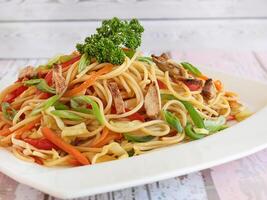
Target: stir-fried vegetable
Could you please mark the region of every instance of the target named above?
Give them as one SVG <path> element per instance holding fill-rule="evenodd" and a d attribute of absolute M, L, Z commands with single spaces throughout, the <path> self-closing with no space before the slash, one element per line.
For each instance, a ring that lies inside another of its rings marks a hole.
<path fill-rule="evenodd" d="M 221 116 L 216 120 L 204 120 L 204 123 L 207 130 L 209 130 L 210 133 L 213 133 L 224 129 L 228 127 L 225 123 L 226 123 L 226 121 L 225 117 Z"/>
<path fill-rule="evenodd" d="M 187 124 L 185 128 L 185 134 L 189 137 L 194 140 L 200 139 L 204 137 L 206 137 L 202 134 L 200 134 L 196 133 L 193 129 L 192 124 L 188 123 Z"/>
<path fill-rule="evenodd" d="M 56 102 L 54 105 L 55 109 L 58 110 L 67 110 L 70 108 L 64 104 L 60 102 Z"/>
<path fill-rule="evenodd" d="M 84 53 L 81 58 L 79 62 L 78 69 L 78 73 L 82 72 L 88 65 L 89 63 L 90 65 L 90 58 L 87 53 Z"/>
<path fill-rule="evenodd" d="M 168 111 L 164 110 L 163 112 L 162 110 L 164 118 L 167 123 L 173 128 L 177 130 L 177 132 L 181 133 L 183 130 L 183 128 L 181 124 L 179 119 L 172 113 Z"/>
<path fill-rule="evenodd" d="M 87 53 L 91 57 L 96 58 L 99 63 L 108 62 L 114 64 L 123 64 L 126 55 L 122 48 L 127 48 L 133 50 L 140 46 L 141 42 L 141 35 L 144 29 L 139 23 L 138 19 L 133 19 L 128 22 L 119 19 L 115 17 L 110 20 L 104 20 L 101 27 L 97 29 L 97 33 L 90 36 L 86 38 L 84 44 L 77 44 L 77 50 L 82 54 Z"/>
<path fill-rule="evenodd" d="M 33 110 L 31 113 L 31 115 L 35 115 L 39 113 L 44 110 L 45 110 L 51 106 L 52 106 L 59 100 L 60 96 L 59 95 L 55 95 L 51 97 L 44 102 Z"/>
<path fill-rule="evenodd" d="M 23 139 L 25 142 L 30 144 L 38 149 L 44 150 L 48 150 L 57 149 L 57 146 L 56 146 L 51 142 L 47 139 L 45 138 L 36 139 L 27 138 Z"/>
<path fill-rule="evenodd" d="M 145 62 L 151 65 L 152 64 L 153 64 L 152 58 L 150 57 L 138 57 L 137 60 L 143 62 Z"/>
<path fill-rule="evenodd" d="M 16 115 L 17 111 L 11 107 L 9 103 L 5 102 L 4 101 L 1 105 L 2 112 L 5 119 L 6 118 L 8 120 L 13 120 L 14 116 Z M 9 110 L 11 111 L 8 111 Z"/>
<path fill-rule="evenodd" d="M 81 121 L 83 118 L 80 116 L 76 114 L 71 112 L 72 111 L 64 110 L 54 110 L 50 112 L 52 113 L 52 114 L 64 119 L 67 119 L 75 121 Z"/>
<path fill-rule="evenodd" d="M 27 86 L 23 86 L 24 85 L 17 87 L 17 88 L 5 96 L 3 102 L 5 102 L 12 103 L 15 99 L 17 97 L 29 88 Z"/>
<path fill-rule="evenodd" d="M 191 73 L 196 76 L 201 76 L 202 74 L 198 69 L 191 64 L 187 62 L 182 62 L 181 65 Z"/>
<path fill-rule="evenodd" d="M 55 94 L 56 92 L 55 88 L 50 87 L 44 79 L 33 79 L 25 81 L 24 80 L 24 84 L 27 86 L 32 86 L 32 85 L 36 86 L 37 89 L 44 92 Z"/>
<path fill-rule="evenodd" d="M 44 136 L 46 138 L 51 142 L 61 149 L 73 156 L 76 160 L 80 162 L 80 164 L 85 165 L 86 165 L 90 164 L 89 160 L 80 152 L 71 145 L 63 141 L 58 135 L 48 128 L 46 127 L 45 127 L 41 129 Z"/>
<path fill-rule="evenodd" d="M 89 97 L 87 96 L 78 96 L 71 99 L 79 103 L 86 103 L 91 105 L 92 107 L 93 113 L 97 120 L 98 120 L 100 124 L 104 124 L 104 116 L 103 116 L 97 103 Z"/>
<path fill-rule="evenodd" d="M 149 135 L 145 136 L 136 136 L 126 133 L 123 134 L 126 139 L 130 142 L 138 143 L 142 143 L 150 141 L 156 137 L 154 136 Z"/>

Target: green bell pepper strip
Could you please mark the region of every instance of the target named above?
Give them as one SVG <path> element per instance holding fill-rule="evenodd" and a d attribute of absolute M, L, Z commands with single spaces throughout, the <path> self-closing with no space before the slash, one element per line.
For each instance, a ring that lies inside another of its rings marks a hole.
<path fill-rule="evenodd" d="M 154 136 L 149 135 L 147 136 L 135 136 L 125 133 L 123 134 L 126 139 L 131 142 L 142 143 L 150 141 L 156 137 Z"/>
<path fill-rule="evenodd" d="M 187 62 L 184 62 L 180 63 L 182 66 L 194 75 L 199 76 L 203 75 L 202 74 L 198 69 L 191 64 Z"/>
<path fill-rule="evenodd" d="M 89 63 L 90 65 L 90 58 L 87 53 L 84 53 L 81 57 L 80 61 L 79 62 L 78 69 L 78 73 L 82 72 L 88 65 Z"/>
<path fill-rule="evenodd" d="M 194 123 L 194 125 L 198 128 L 205 128 L 205 125 L 203 120 L 199 114 L 195 109 L 191 103 L 186 101 L 179 100 L 180 102 L 184 105 L 188 112 L 191 118 Z M 161 98 L 163 99 L 172 100 L 178 100 L 176 97 L 175 97 L 171 94 L 161 94 Z"/>
<path fill-rule="evenodd" d="M 185 128 L 185 134 L 189 137 L 194 140 L 201 139 L 206 136 L 199 134 L 198 134 L 195 132 L 194 131 L 192 127 L 192 124 L 188 123 L 187 124 Z"/>
<path fill-rule="evenodd" d="M 9 120 L 13 120 L 14 117 L 17 113 L 17 111 L 11 107 L 10 108 L 10 104 L 6 102 L 3 102 L 1 105 L 2 112 L 5 119 Z M 11 113 L 6 110 L 9 109 L 11 110 Z"/>
<path fill-rule="evenodd" d="M 164 119 L 171 127 L 175 129 L 180 133 L 183 131 L 183 128 L 181 124 L 179 119 L 172 113 L 168 111 L 164 110 L 166 111 L 163 110 L 162 112 L 163 112 Z"/>
<path fill-rule="evenodd" d="M 104 116 L 102 116 L 102 112 L 101 114 L 100 109 L 97 103 L 89 97 L 85 96 L 76 96 L 78 97 L 74 97 L 73 100 L 77 102 L 87 103 L 91 105 L 92 107 L 93 113 L 98 121 L 99 121 L 99 122 L 102 126 L 104 123 Z"/>
<path fill-rule="evenodd" d="M 52 106 L 59 100 L 61 96 L 59 95 L 55 95 L 51 97 L 41 104 L 41 105 L 37 107 L 32 111 L 30 115 L 32 116 L 37 114 L 44 110 L 45 110 L 51 106 Z"/>
<path fill-rule="evenodd" d="M 55 110 L 50 112 L 52 113 L 52 114 L 61 118 L 66 119 L 72 120 L 75 121 L 79 121 L 83 119 L 82 117 L 78 115 L 67 110 Z"/>
<path fill-rule="evenodd" d="M 43 79 L 33 79 L 25 81 L 24 80 L 24 85 L 28 86 L 32 86 L 32 85 L 36 86 L 37 89 L 41 91 L 49 93 L 56 94 L 56 90 L 53 88 L 47 85 L 46 81 Z"/>

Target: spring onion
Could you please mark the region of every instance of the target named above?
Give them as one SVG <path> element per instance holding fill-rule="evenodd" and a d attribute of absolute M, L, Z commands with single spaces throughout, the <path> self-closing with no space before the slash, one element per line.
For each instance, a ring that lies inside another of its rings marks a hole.
<path fill-rule="evenodd" d="M 79 62 L 78 69 L 78 73 L 82 72 L 88 65 L 89 63 L 90 65 L 90 58 L 87 53 L 84 53 L 81 58 Z"/>
<path fill-rule="evenodd" d="M 4 101 L 1 105 L 2 112 L 5 119 L 9 120 L 13 120 L 14 117 L 17 113 L 17 111 L 11 107 L 9 103 L 5 102 Z M 10 111 L 12 112 L 8 112 L 8 109 L 12 110 Z"/>
<path fill-rule="evenodd" d="M 141 143 L 150 141 L 156 137 L 154 136 L 149 135 L 145 136 L 135 136 L 128 134 L 125 133 L 123 134 L 126 139 L 131 142 Z"/>
<path fill-rule="evenodd" d="M 38 106 L 31 112 L 31 116 L 35 115 L 39 113 L 44 110 L 45 110 L 51 106 L 52 106 L 59 100 L 60 96 L 59 95 L 55 95 L 51 97 L 44 102 L 42 103 Z"/>
<path fill-rule="evenodd" d="M 73 100 L 77 102 L 83 103 L 87 103 L 91 105 L 92 107 L 93 113 L 101 125 L 105 124 L 104 123 L 104 116 L 103 116 L 97 103 L 89 97 L 87 96 L 76 96 L 78 97 L 74 97 Z"/>
<path fill-rule="evenodd" d="M 58 110 L 67 110 L 70 108 L 64 104 L 60 102 L 56 102 L 54 105 L 55 109 Z"/>
<path fill-rule="evenodd" d="M 181 65 L 190 72 L 194 75 L 199 76 L 203 75 L 202 74 L 198 69 L 191 64 L 187 62 L 182 62 Z"/>
<path fill-rule="evenodd" d="M 61 118 L 66 119 L 72 120 L 75 121 L 79 121 L 83 119 L 83 118 L 76 114 L 71 112 L 72 111 L 64 110 L 55 110 L 50 112 L 52 113 L 52 114 Z"/>
<path fill-rule="evenodd" d="M 32 79 L 30 80 L 24 81 L 24 83 L 26 86 L 30 86 L 35 85 L 38 90 L 49 93 L 55 94 L 56 92 L 57 91 L 53 88 L 47 85 L 46 81 L 43 79 Z"/>
<path fill-rule="evenodd" d="M 163 113 L 164 118 L 167 123 L 173 128 L 176 129 L 180 134 L 183 130 L 183 129 L 179 119 L 172 113 L 168 111 L 164 110 L 166 111 L 162 111 Z"/>
<path fill-rule="evenodd" d="M 138 57 L 137 60 L 143 62 L 145 62 L 151 65 L 152 63 L 153 65 L 153 61 L 151 57 Z"/>
<path fill-rule="evenodd" d="M 226 123 L 226 121 L 225 117 L 221 116 L 216 120 L 204 120 L 204 122 L 206 129 L 210 131 L 212 133 L 222 130 L 228 127 L 225 123 Z"/>

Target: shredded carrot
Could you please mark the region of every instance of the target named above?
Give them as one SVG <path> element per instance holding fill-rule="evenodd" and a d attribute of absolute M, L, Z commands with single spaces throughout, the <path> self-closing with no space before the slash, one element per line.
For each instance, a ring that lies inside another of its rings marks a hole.
<path fill-rule="evenodd" d="M 102 141 L 106 138 L 109 132 L 108 128 L 105 127 L 103 130 L 103 131 L 100 137 L 92 142 L 90 146 L 93 147 Z"/>
<path fill-rule="evenodd" d="M 72 157 L 70 157 L 67 161 L 70 165 L 75 166 L 80 166 L 81 165 L 80 162 L 76 161 L 78 160 Z"/>
<path fill-rule="evenodd" d="M 96 141 L 95 140 L 91 146 L 90 144 L 90 147 L 97 148 L 103 147 L 104 145 L 108 144 L 111 140 L 120 139 L 121 139 L 122 135 L 118 133 L 111 132 L 106 128 L 104 128 L 103 132 L 100 138 Z"/>
<path fill-rule="evenodd" d="M 207 80 L 210 79 L 206 76 L 202 74 L 202 75 L 198 77 L 203 80 Z"/>
<path fill-rule="evenodd" d="M 22 134 L 26 132 L 27 131 L 32 130 L 40 120 L 40 118 L 38 118 L 28 124 L 20 128 L 15 131 L 14 132 L 16 138 L 20 138 Z"/>
<path fill-rule="evenodd" d="M 214 81 L 215 86 L 218 91 L 221 91 L 223 87 L 222 82 L 219 80 L 215 80 L 217 81 Z"/>
<path fill-rule="evenodd" d="M 77 87 L 74 88 L 64 94 L 65 97 L 69 97 L 73 96 L 82 91 L 86 89 L 95 83 L 95 82 L 98 78 L 98 77 L 111 71 L 113 67 L 113 65 L 108 63 L 107 65 L 106 63 L 106 66 L 95 73 L 91 74 L 91 75 L 88 80 L 87 80 Z"/>
<path fill-rule="evenodd" d="M 0 130 L 0 136 L 7 136 L 12 133 L 9 128 L 4 128 L 6 129 Z"/>
<path fill-rule="evenodd" d="M 56 135 L 53 131 L 46 127 L 45 127 L 41 129 L 44 136 L 45 137 L 53 143 L 58 147 L 71 155 L 80 163 L 83 165 L 87 165 L 90 164 L 89 160 L 79 151 L 76 149 L 71 145 L 62 140 L 59 136 Z"/>

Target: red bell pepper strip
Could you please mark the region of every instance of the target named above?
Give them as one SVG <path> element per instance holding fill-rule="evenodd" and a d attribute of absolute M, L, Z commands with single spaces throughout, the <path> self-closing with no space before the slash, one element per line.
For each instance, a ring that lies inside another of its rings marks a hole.
<path fill-rule="evenodd" d="M 51 150 L 52 148 L 57 149 L 59 148 L 47 139 L 46 138 L 38 139 L 25 138 L 24 140 L 25 142 L 30 144 L 38 149 L 47 150 Z"/>
<path fill-rule="evenodd" d="M 196 85 L 198 84 L 184 82 L 184 84 L 188 87 L 190 91 L 196 91 L 200 89 L 201 87 L 201 85 Z"/>
<path fill-rule="evenodd" d="M 40 99 L 47 99 L 52 96 L 52 94 L 43 92 L 41 92 L 39 98 Z"/>
<path fill-rule="evenodd" d="M 130 119 L 131 121 L 135 120 L 138 120 L 144 122 L 145 121 L 145 117 L 137 112 L 135 113 L 134 113 L 126 118 Z M 129 110 L 130 112 L 130 110 L 126 108 L 127 113 Z"/>
<path fill-rule="evenodd" d="M 53 81 L 53 73 L 51 69 L 46 75 L 44 79 L 45 79 L 46 83 L 50 86 L 52 85 Z"/>
<path fill-rule="evenodd" d="M 159 80 L 157 80 L 158 85 L 160 89 L 167 89 L 166 85 L 161 81 Z"/>
<path fill-rule="evenodd" d="M 77 61 L 81 58 L 81 55 L 80 55 L 78 56 L 77 56 L 68 61 L 61 64 L 59 65 L 61 65 L 63 69 L 71 65 Z"/>
<path fill-rule="evenodd" d="M 3 101 L 4 102 L 12 103 L 16 97 L 17 97 L 21 94 L 26 90 L 29 88 L 25 86 L 21 86 L 19 87 L 7 95 L 5 97 Z"/>
<path fill-rule="evenodd" d="M 229 121 L 236 120 L 234 115 L 229 115 L 226 120 L 227 121 Z"/>

